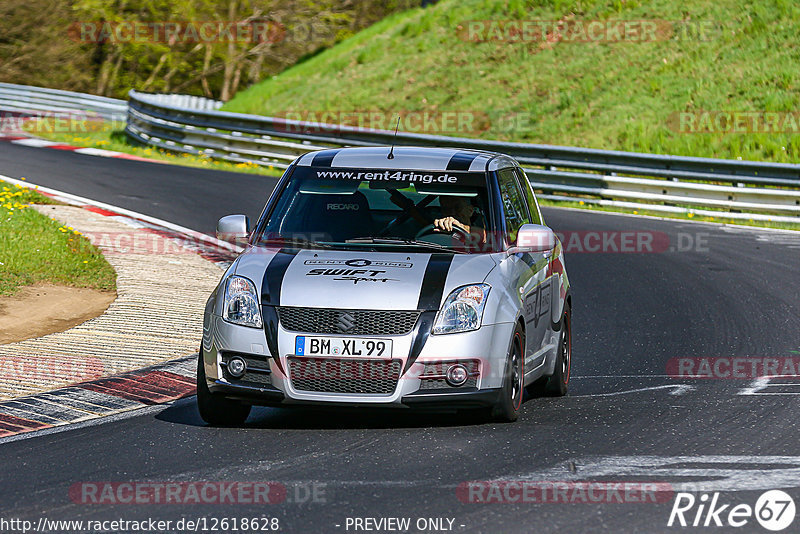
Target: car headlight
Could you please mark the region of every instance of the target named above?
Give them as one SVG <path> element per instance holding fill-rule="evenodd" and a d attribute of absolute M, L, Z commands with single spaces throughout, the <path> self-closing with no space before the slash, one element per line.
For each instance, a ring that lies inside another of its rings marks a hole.
<path fill-rule="evenodd" d="M 485 304 L 491 287 L 485 283 L 458 287 L 446 299 L 436 318 L 433 329 L 433 334 L 447 334 L 475 330 L 480 327 Z"/>
<path fill-rule="evenodd" d="M 238 276 L 232 276 L 227 280 L 224 299 L 223 320 L 236 324 L 250 327 L 261 328 L 263 324 L 259 307 L 259 300 L 253 283 L 248 279 Z"/>

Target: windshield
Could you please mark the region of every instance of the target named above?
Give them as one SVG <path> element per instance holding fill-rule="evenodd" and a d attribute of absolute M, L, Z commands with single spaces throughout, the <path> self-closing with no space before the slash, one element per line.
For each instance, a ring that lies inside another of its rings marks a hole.
<path fill-rule="evenodd" d="M 438 248 L 460 252 L 485 250 L 486 237 L 492 230 L 485 173 L 479 172 L 359 169 L 337 169 L 313 167 L 296 167 L 270 214 L 259 226 L 256 242 L 291 241 L 307 245 L 391 247 L 417 247 Z"/>

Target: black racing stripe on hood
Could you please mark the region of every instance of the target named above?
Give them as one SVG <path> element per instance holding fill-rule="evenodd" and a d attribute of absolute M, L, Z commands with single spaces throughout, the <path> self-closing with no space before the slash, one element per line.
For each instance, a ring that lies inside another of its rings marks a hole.
<path fill-rule="evenodd" d="M 262 282 L 262 292 L 261 296 L 262 306 L 262 313 L 265 335 L 269 351 L 279 369 L 283 370 L 280 360 L 278 346 L 278 326 L 279 320 L 277 311 L 280 301 L 281 286 L 285 275 L 291 263 L 296 256 L 297 251 L 288 251 L 281 249 L 275 254 L 266 268 Z"/>
<path fill-rule="evenodd" d="M 455 171 L 468 171 L 472 163 L 480 154 L 467 152 L 456 152 L 451 158 L 448 163 L 446 170 Z"/>
<path fill-rule="evenodd" d="M 440 306 L 446 280 L 453 258 L 453 254 L 433 253 L 430 258 L 427 265 L 422 282 L 418 304 L 417 308 L 421 310 L 438 310 Z"/>
<path fill-rule="evenodd" d="M 324 150 L 316 154 L 312 160 L 311 165 L 315 167 L 331 167 L 334 158 L 338 152 L 342 149 L 331 149 L 327 150 Z"/>
<path fill-rule="evenodd" d="M 278 306 L 280 302 L 280 296 L 282 283 L 289 266 L 296 255 L 296 251 L 288 251 L 281 249 L 275 254 L 265 270 L 262 286 L 261 299 L 263 305 L 267 305 Z"/>

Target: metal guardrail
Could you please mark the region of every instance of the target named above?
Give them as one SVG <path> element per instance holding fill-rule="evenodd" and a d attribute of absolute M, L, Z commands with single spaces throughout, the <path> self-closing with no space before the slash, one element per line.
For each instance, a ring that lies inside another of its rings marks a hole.
<path fill-rule="evenodd" d="M 92 115 L 96 115 L 107 121 L 123 123 L 127 115 L 127 102 L 122 100 L 75 92 L 5 83 L 0 83 L 0 109 L 24 116 L 38 116 L 56 113 L 71 114 L 88 112 Z"/>
<path fill-rule="evenodd" d="M 127 119 L 125 131 L 133 140 L 171 151 L 198 154 L 234 162 L 246 162 L 282 169 L 298 156 L 315 149 L 346 146 L 402 145 L 455 147 L 500 152 L 513 156 L 523 165 L 532 184 L 542 198 L 665 212 L 688 212 L 715 217 L 800 223 L 800 165 L 674 156 L 439 136 L 358 128 L 219 111 L 222 102 L 188 95 L 160 95 L 129 91 L 129 102 L 86 94 L 0 83 L 0 109 L 31 114 L 44 111 L 92 111 L 109 120 Z"/>
<path fill-rule="evenodd" d="M 127 132 L 133 139 L 169 150 L 207 155 L 219 159 L 285 168 L 296 157 L 310 150 L 329 147 L 386 145 L 445 146 L 502 152 L 515 157 L 525 168 L 529 179 L 542 198 L 669 212 L 692 212 L 702 215 L 744 219 L 769 220 L 800 223 L 800 165 L 672 156 L 449 137 L 365 129 L 219 111 L 215 101 L 177 101 L 175 95 L 153 95 L 130 91 Z"/>

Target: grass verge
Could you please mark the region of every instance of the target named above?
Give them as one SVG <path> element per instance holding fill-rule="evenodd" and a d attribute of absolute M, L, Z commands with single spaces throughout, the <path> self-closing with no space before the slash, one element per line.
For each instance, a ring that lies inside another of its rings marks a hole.
<path fill-rule="evenodd" d="M 55 202 L 33 190 L 16 185 L 8 185 L 0 181 L 0 295 L 11 295 L 20 287 L 43 282 L 67 286 L 112 291 L 116 289 L 116 274 L 99 250 L 95 247 L 79 232 L 39 213 L 28 206 L 32 204 L 51 204 Z"/>

